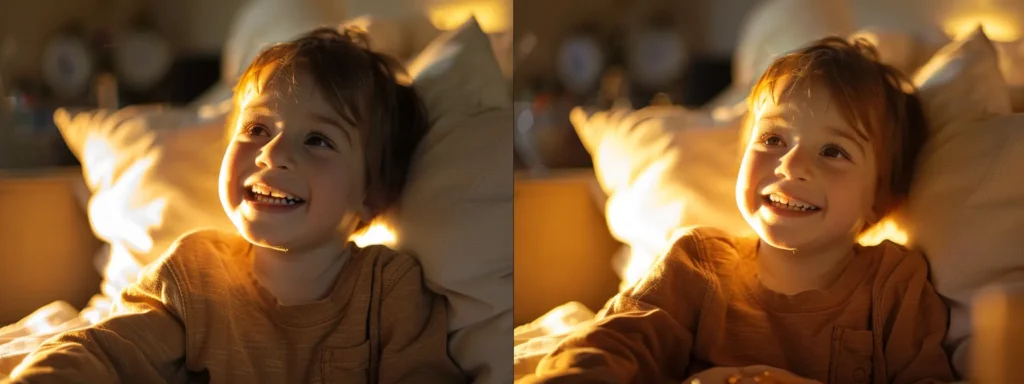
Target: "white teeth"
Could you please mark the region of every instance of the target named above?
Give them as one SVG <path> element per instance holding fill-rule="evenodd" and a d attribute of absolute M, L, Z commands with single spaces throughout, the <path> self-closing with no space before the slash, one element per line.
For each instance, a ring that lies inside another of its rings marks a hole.
<path fill-rule="evenodd" d="M 768 195 L 768 197 L 772 204 L 777 207 L 797 211 L 809 211 L 819 209 L 816 206 L 802 202 L 801 201 L 774 194 Z"/>
<path fill-rule="evenodd" d="M 303 201 L 303 200 L 283 192 L 271 189 L 268 187 L 261 185 L 254 185 L 249 187 L 253 195 L 255 200 L 266 203 L 272 204 L 293 205 Z"/>
<path fill-rule="evenodd" d="M 260 187 L 254 186 L 250 189 L 253 193 L 253 200 L 266 204 L 285 205 L 295 205 L 302 201 L 301 199 L 295 198 L 289 195 L 276 193 L 273 192 L 267 193 L 266 189 Z"/>
<path fill-rule="evenodd" d="M 292 205 L 297 204 L 297 201 L 289 199 L 285 199 L 272 197 L 260 194 L 255 194 L 254 199 L 259 202 L 268 204 L 285 205 Z"/>

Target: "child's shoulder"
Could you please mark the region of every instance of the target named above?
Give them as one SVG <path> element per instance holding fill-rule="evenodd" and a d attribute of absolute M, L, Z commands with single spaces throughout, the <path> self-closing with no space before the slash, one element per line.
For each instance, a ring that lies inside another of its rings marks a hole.
<path fill-rule="evenodd" d="M 929 272 L 929 267 L 927 259 L 921 252 L 887 240 L 877 245 L 862 248 L 860 253 L 873 256 L 878 266 L 877 278 L 888 288 L 894 288 L 902 286 L 911 281 L 928 280 Z"/>
<path fill-rule="evenodd" d="M 188 270 L 202 270 L 205 268 L 194 268 L 206 264 L 224 262 L 222 256 L 232 256 L 245 254 L 251 245 L 238 234 L 211 229 L 200 229 L 185 234 L 178 238 L 168 249 L 159 262 L 182 270 L 184 266 L 189 266 Z"/>
<path fill-rule="evenodd" d="M 393 285 L 403 284 L 408 281 L 414 280 L 419 283 L 422 279 L 422 269 L 421 265 L 416 258 L 406 253 L 394 250 L 382 245 L 371 245 L 360 249 L 360 254 L 368 260 L 372 260 L 374 264 L 381 264 L 380 274 L 384 281 L 386 290 L 391 289 Z"/>
<path fill-rule="evenodd" d="M 225 254 L 238 253 L 243 253 L 250 247 L 250 243 L 237 233 L 223 231 L 212 229 L 199 229 L 182 235 L 170 248 L 167 254 L 179 257 L 194 255 L 204 255 L 205 258 L 211 253 Z"/>
<path fill-rule="evenodd" d="M 708 260 L 724 257 L 731 259 L 738 256 L 745 256 L 751 249 L 756 250 L 756 240 L 750 237 L 737 236 L 713 227 L 693 226 L 678 229 L 671 234 L 673 239 L 671 249 L 673 251 L 681 251 L 690 257 L 700 257 Z"/>
<path fill-rule="evenodd" d="M 661 263 L 666 264 L 675 264 L 707 274 L 714 274 L 724 266 L 733 264 L 750 258 L 756 250 L 756 238 L 750 237 L 737 236 L 716 228 L 711 227 L 693 226 L 679 229 L 673 232 L 673 239 L 671 247 L 663 255 Z"/>
<path fill-rule="evenodd" d="M 229 232 L 213 229 L 198 229 L 183 235 L 175 242 L 175 246 L 182 248 L 206 248 L 222 250 L 229 250 L 248 247 L 249 244 L 242 236 L 235 232 Z"/>

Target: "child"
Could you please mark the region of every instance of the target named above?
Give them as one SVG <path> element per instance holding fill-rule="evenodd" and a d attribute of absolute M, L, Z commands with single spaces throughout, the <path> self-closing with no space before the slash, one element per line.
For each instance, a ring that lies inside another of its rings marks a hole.
<path fill-rule="evenodd" d="M 947 328 L 947 309 L 929 282 L 926 262 L 922 255 L 890 242 L 864 248 L 856 243 L 857 236 L 897 206 L 907 196 L 916 158 L 925 138 L 926 128 L 919 100 L 901 74 L 876 60 L 873 47 L 829 37 L 775 61 L 752 90 L 747 127 L 743 135 L 744 151 L 736 187 L 737 204 L 758 238 L 737 238 L 717 230 L 700 228 L 686 230 L 644 279 L 617 296 L 596 324 L 567 337 L 523 382 L 638 383 L 691 383 L 712 384 L 745 382 L 912 383 L 952 381 L 951 368 L 941 343 Z"/>
<path fill-rule="evenodd" d="M 345 241 L 355 229 L 394 205 L 401 193 L 415 148 L 428 126 L 422 103 L 413 89 L 396 81 L 398 68 L 391 59 L 370 51 L 357 33 L 320 29 L 289 43 L 276 45 L 259 54 L 236 86 L 228 143 L 220 174 L 220 200 L 239 233 L 204 230 L 185 235 L 122 296 L 112 317 L 87 329 L 65 333 L 48 341 L 14 370 L 12 383 L 202 382 L 267 383 L 389 383 L 460 382 L 465 380 L 446 352 L 446 310 L 444 300 L 424 288 L 419 264 L 412 258 L 380 246 L 361 248 Z"/>

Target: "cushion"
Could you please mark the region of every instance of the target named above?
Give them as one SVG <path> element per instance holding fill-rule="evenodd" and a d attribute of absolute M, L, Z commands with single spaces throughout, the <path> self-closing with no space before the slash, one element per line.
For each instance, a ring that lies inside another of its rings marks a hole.
<path fill-rule="evenodd" d="M 913 34 L 898 30 L 875 27 L 869 27 L 860 30 L 852 34 L 850 38 L 862 38 L 874 45 L 878 52 L 881 61 L 892 66 L 906 74 L 910 74 L 915 69 L 917 64 L 915 55 L 917 46 L 917 42 Z"/>
<path fill-rule="evenodd" d="M 995 51 L 987 37 L 980 30 L 939 50 L 914 76 L 929 123 L 931 137 L 922 154 L 919 177 L 915 180 L 907 207 L 884 222 L 896 231 L 871 239 L 861 238 L 862 243 L 874 243 L 885 238 L 919 247 L 929 258 L 936 288 L 952 305 L 951 324 L 947 342 L 954 351 L 955 369 L 964 374 L 967 368 L 966 354 L 970 329 L 969 305 L 973 293 L 985 285 L 1024 280 L 1024 263 L 1016 246 L 1017 235 L 1024 224 L 1024 183 L 1011 176 L 1013 165 L 1024 164 L 1024 115 L 1010 115 L 1008 89 L 999 72 Z M 733 189 L 738 159 L 738 129 L 740 121 L 736 114 L 717 119 L 715 114 L 675 108 L 591 113 L 575 110 L 572 122 L 593 159 L 599 180 L 608 197 L 606 214 L 612 234 L 632 248 L 636 262 L 647 263 L 653 260 L 652 251 L 664 247 L 672 230 L 684 226 L 711 225 L 735 232 L 750 231 L 737 212 Z M 646 266 L 629 265 L 630 269 L 646 271 Z M 636 250 L 647 256 L 638 259 Z"/>
<path fill-rule="evenodd" d="M 472 373 L 479 382 L 501 382 L 512 375 L 512 365 L 508 357 L 513 326 L 512 313 L 513 253 L 512 236 L 513 166 L 511 121 L 512 107 L 510 95 L 487 36 L 473 19 L 459 28 L 443 34 L 409 64 L 409 70 L 431 116 L 431 130 L 424 139 L 397 214 L 392 219 L 399 229 L 398 246 L 414 253 L 423 265 L 425 277 L 447 295 L 449 302 L 450 353 L 462 369 Z"/>
<path fill-rule="evenodd" d="M 964 39 L 952 42 L 941 49 L 913 75 L 913 80 L 919 90 L 932 135 L 946 133 L 955 127 L 950 124 L 959 119 L 983 119 L 989 117 L 1007 114 L 1011 112 L 1008 86 L 1000 73 L 995 47 L 980 28 Z"/>
<path fill-rule="evenodd" d="M 1000 72 L 995 48 L 980 28 L 964 39 L 951 43 L 940 50 L 913 78 L 919 87 L 929 123 L 931 137 L 922 152 L 918 176 L 914 183 L 906 210 L 897 214 L 897 220 L 909 235 L 909 240 L 924 252 L 930 262 L 933 284 L 951 306 L 950 327 L 946 342 L 953 351 L 954 365 L 959 373 L 967 376 L 970 326 L 970 303 L 974 294 L 986 286 L 1012 281 L 1024 281 L 1024 258 L 1020 257 L 1016 237 L 1024 223 L 1024 183 L 1012 175 L 1014 165 L 1024 164 L 1024 134 L 1021 129 L 1024 119 L 1023 115 L 1011 115 L 1009 90 Z"/>
<path fill-rule="evenodd" d="M 739 233 L 752 232 L 741 215 L 735 203 L 735 181 L 739 165 L 738 131 L 743 118 L 732 116 L 719 121 L 709 112 L 688 110 L 681 107 L 650 107 L 638 111 L 618 110 L 595 113 L 577 109 L 569 116 L 585 147 L 592 156 L 597 180 L 608 197 L 605 206 L 606 218 L 612 235 L 630 247 L 628 270 L 617 270 L 626 286 L 644 275 L 649 265 L 668 243 L 675 228 L 700 223 Z"/>
<path fill-rule="evenodd" d="M 739 41 L 733 57 L 733 83 L 748 87 L 752 86 L 777 56 L 796 49 L 813 40 L 830 35 L 846 36 L 854 31 L 853 15 L 847 4 L 840 2 L 805 0 L 767 0 L 759 3 L 751 10 L 742 25 Z"/>
<path fill-rule="evenodd" d="M 439 36 L 442 32 L 432 25 L 426 15 L 415 12 L 405 16 L 387 17 L 363 15 L 344 21 L 341 25 L 352 26 L 365 30 L 370 37 L 373 49 L 401 60 L 407 60 L 418 54 L 435 39 Z"/>
<path fill-rule="evenodd" d="M 315 27 L 335 25 L 344 19 L 345 10 L 342 4 L 333 2 L 311 1 L 252 0 L 245 3 L 236 13 L 224 46 L 222 54 L 221 81 L 232 87 L 259 52 L 272 44 L 291 40 Z"/>
<path fill-rule="evenodd" d="M 171 108 L 159 106 L 130 107 L 115 111 L 99 110 L 76 112 L 61 109 L 55 113 L 54 120 L 72 153 L 80 160 L 89 192 L 88 215 L 91 226 L 97 237 L 111 245 L 110 259 L 104 272 L 104 293 L 113 298 L 135 278 L 139 268 L 158 258 L 181 234 L 203 227 L 217 228 L 230 230 L 234 228 L 222 208 L 217 193 L 219 166 L 225 147 L 223 136 L 227 108 L 226 104 L 219 108 Z"/>
<path fill-rule="evenodd" d="M 854 31 L 854 24 L 852 12 L 845 4 L 838 2 L 803 0 L 768 0 L 757 3 L 744 18 L 739 34 L 739 38 L 732 60 L 732 85 L 708 103 L 708 107 L 731 107 L 743 102 L 753 85 L 776 57 L 798 48 L 815 39 L 829 35 L 837 35 L 844 36 Z"/>
<path fill-rule="evenodd" d="M 1024 66 L 1024 39 L 1010 42 L 994 42 L 995 47 L 998 54 L 998 58 L 1000 70 L 1010 90 L 1011 100 L 1011 105 L 1014 112 L 1024 112 L 1024 71 L 1020 71 Z"/>

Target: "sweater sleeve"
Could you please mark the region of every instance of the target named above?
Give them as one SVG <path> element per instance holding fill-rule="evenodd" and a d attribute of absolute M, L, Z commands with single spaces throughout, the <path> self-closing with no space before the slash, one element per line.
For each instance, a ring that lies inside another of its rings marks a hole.
<path fill-rule="evenodd" d="M 954 380 L 950 362 L 942 344 L 948 325 L 948 314 L 946 306 L 928 279 L 928 265 L 920 253 L 912 252 L 906 254 L 903 260 L 895 268 L 883 288 L 881 304 L 888 315 L 883 320 L 883 347 L 888 377 L 886 381 L 894 384 L 913 383 L 948 383 Z"/>
<path fill-rule="evenodd" d="M 465 382 L 466 378 L 447 354 L 447 316 L 444 298 L 428 290 L 424 284 L 421 266 L 411 257 L 398 259 L 385 270 L 393 268 L 391 273 L 385 271 L 387 285 L 384 290 L 381 308 L 381 361 L 379 367 L 379 383 L 456 383 Z"/>
<path fill-rule="evenodd" d="M 692 231 L 685 234 L 656 262 L 647 276 L 614 298 L 606 314 L 593 325 L 575 332 L 564 340 L 547 356 L 540 361 L 535 374 L 520 378 L 519 383 L 646 383 L 679 382 L 684 380 L 701 308 L 710 285 L 700 233 Z"/>
<path fill-rule="evenodd" d="M 169 265 L 164 258 L 147 271 L 136 284 L 127 287 L 117 302 L 110 317 L 90 327 L 61 334 L 47 341 L 25 359 L 12 373 L 9 383 L 96 383 L 141 382 L 151 383 L 184 382 L 187 374 L 184 367 L 185 341 L 181 295 Z"/>

